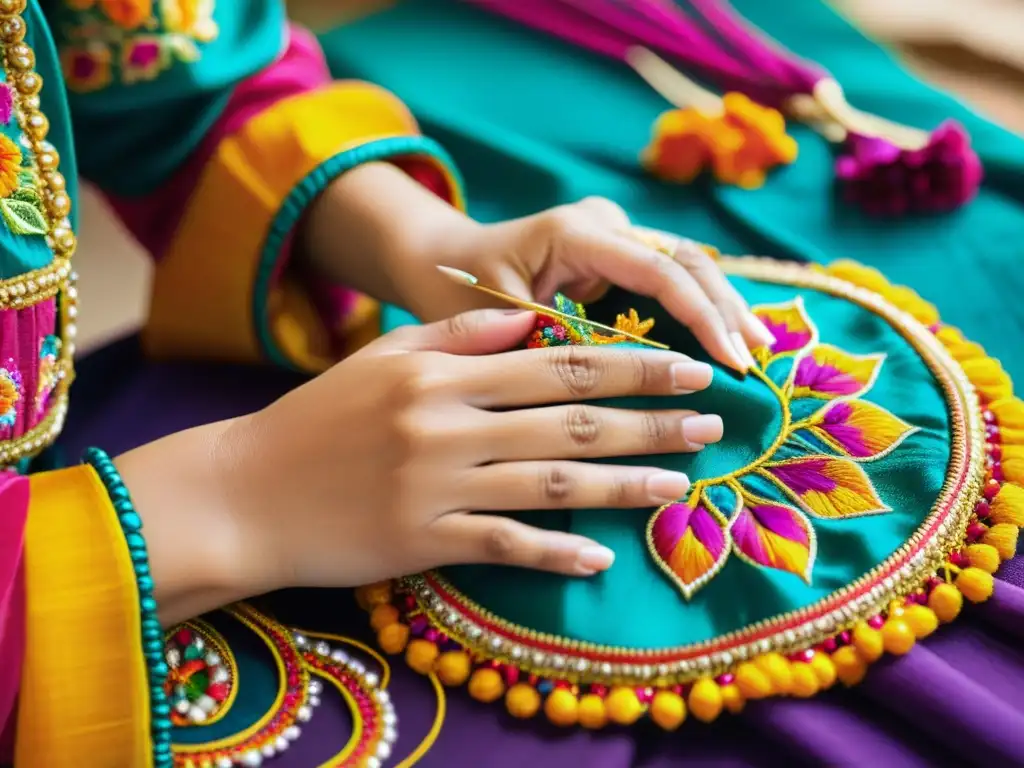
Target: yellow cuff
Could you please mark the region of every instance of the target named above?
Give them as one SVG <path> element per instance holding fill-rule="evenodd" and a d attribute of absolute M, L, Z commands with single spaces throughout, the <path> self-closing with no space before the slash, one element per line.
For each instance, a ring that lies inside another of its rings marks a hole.
<path fill-rule="evenodd" d="M 366 83 L 344 82 L 282 100 L 247 123 L 240 131 L 221 142 L 203 174 L 172 243 L 156 269 L 149 321 L 144 336 L 147 351 L 158 356 L 194 356 L 250 363 L 268 357 L 280 363 L 317 371 L 333 359 L 332 334 L 325 328 L 301 286 L 281 278 L 281 263 L 288 238 L 309 203 L 338 175 L 363 162 L 418 155 L 436 164 L 449 181 L 452 201 L 461 205 L 457 181 L 443 152 L 432 142 L 417 135 L 416 124 L 402 103 L 386 91 Z"/>
<path fill-rule="evenodd" d="M 148 677 L 141 647 L 139 600 L 135 576 L 122 530 L 103 484 L 91 466 L 81 466 L 31 476 L 24 556 L 26 595 L 26 646 L 19 703 L 15 763 L 20 768 L 79 768 L 85 765 L 152 766 Z"/>

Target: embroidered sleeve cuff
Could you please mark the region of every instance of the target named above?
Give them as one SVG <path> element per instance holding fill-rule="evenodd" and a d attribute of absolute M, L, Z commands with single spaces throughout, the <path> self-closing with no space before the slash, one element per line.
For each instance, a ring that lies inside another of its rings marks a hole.
<path fill-rule="evenodd" d="M 26 600 L 25 647 L 18 712 L 15 762 L 17 766 L 55 768 L 82 766 L 83 756 L 103 755 L 109 765 L 146 766 L 153 764 L 149 732 L 150 708 L 145 661 L 142 655 L 139 602 L 136 580 L 125 539 L 106 490 L 91 466 L 76 467 L 30 477 L 30 504 L 25 534 L 24 577 Z"/>
<path fill-rule="evenodd" d="M 418 135 L 416 124 L 400 100 L 376 86 L 355 82 L 341 82 L 282 100 L 252 119 L 238 132 L 222 141 L 204 172 L 173 243 L 157 268 L 146 340 L 149 351 L 161 356 L 187 354 L 243 361 L 264 359 L 309 370 L 320 370 L 338 358 L 336 331 L 293 270 L 286 270 L 289 238 L 309 205 L 334 178 L 361 163 L 386 160 L 418 168 L 416 179 L 428 168 L 434 171 L 430 185 L 454 204 L 461 205 L 461 193 L 450 161 L 435 143 Z M 340 326 L 347 348 L 358 346 L 378 332 L 376 307 L 364 297 L 348 295 L 344 300 L 345 316 Z"/>

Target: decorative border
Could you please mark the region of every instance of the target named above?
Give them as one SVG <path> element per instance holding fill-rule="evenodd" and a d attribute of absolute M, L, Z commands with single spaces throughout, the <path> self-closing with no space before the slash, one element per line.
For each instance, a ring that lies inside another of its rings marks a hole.
<path fill-rule="evenodd" d="M 172 640 L 181 645 L 187 645 L 178 634 L 187 631 L 203 641 L 205 646 L 219 657 L 220 664 L 211 666 L 222 667 L 227 674 L 228 694 L 215 710 L 203 720 L 196 722 L 191 721 L 186 718 L 188 706 L 185 711 L 171 712 L 172 723 L 178 727 L 207 727 L 220 721 L 229 713 L 237 697 L 238 691 L 238 671 L 237 662 L 225 638 L 212 625 L 201 619 L 193 619 L 178 626 L 165 635 L 165 654 L 167 663 L 172 672 L 185 661 L 178 648 L 166 648 Z M 171 699 L 173 685 L 170 679 L 165 684 L 167 695 Z M 207 661 L 207 672 L 211 665 Z"/>
<path fill-rule="evenodd" d="M 530 673 L 540 675 L 557 675 L 574 682 L 610 684 L 680 683 L 709 675 L 722 675 L 737 663 L 768 652 L 790 653 L 812 646 L 884 611 L 890 602 L 911 593 L 944 562 L 948 552 L 963 540 L 981 488 L 984 471 L 984 429 L 976 394 L 965 373 L 930 331 L 905 312 L 890 304 L 879 294 L 807 267 L 751 257 L 720 259 L 726 273 L 772 283 L 815 289 L 852 301 L 888 321 L 922 357 L 942 387 L 950 413 L 951 455 L 946 481 L 929 515 L 905 544 L 869 573 L 812 605 L 703 642 L 675 647 L 643 650 L 600 645 L 542 633 L 504 621 L 464 596 L 436 571 L 402 579 L 400 590 L 414 596 L 418 607 L 429 622 L 459 644 L 480 656 L 505 660 Z"/>

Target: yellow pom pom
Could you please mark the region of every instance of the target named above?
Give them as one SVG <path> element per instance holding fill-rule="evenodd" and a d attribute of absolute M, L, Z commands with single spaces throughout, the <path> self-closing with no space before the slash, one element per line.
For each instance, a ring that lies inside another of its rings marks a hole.
<path fill-rule="evenodd" d="M 586 694 L 580 698 L 578 708 L 578 718 L 581 726 L 588 729 L 595 730 L 602 728 L 606 725 L 608 717 L 604 701 L 601 697 L 595 694 Z"/>
<path fill-rule="evenodd" d="M 992 575 L 977 568 L 970 567 L 963 570 L 956 579 L 955 584 L 965 598 L 975 603 L 982 602 L 988 599 L 992 595 L 994 582 Z"/>
<path fill-rule="evenodd" d="M 996 549 L 1001 559 L 1007 560 L 1015 556 L 1019 531 L 1017 526 L 1006 523 L 997 523 L 989 528 L 982 536 L 982 541 Z"/>
<path fill-rule="evenodd" d="M 735 683 L 746 699 L 760 699 L 772 694 L 772 686 L 770 678 L 760 669 L 752 663 L 744 662 L 737 667 L 735 674 Z"/>
<path fill-rule="evenodd" d="M 995 573 L 1001 564 L 1001 560 L 998 551 L 992 546 L 988 544 L 971 544 L 965 548 L 964 552 L 968 559 L 970 565 L 981 569 L 989 573 Z"/>
<path fill-rule="evenodd" d="M 997 399 L 988 405 L 988 410 L 995 414 L 1000 427 L 1007 427 L 1019 429 L 1024 429 L 1024 402 L 1018 398 L 1014 397 Z"/>
<path fill-rule="evenodd" d="M 579 703 L 577 697 L 570 690 L 563 688 L 555 688 L 548 696 L 544 704 L 544 712 L 550 722 L 559 727 L 571 727 L 577 723 L 579 715 Z"/>
<path fill-rule="evenodd" d="M 879 293 L 883 293 L 891 286 L 886 278 L 877 270 L 850 260 L 838 260 L 828 265 L 827 270 L 830 274 L 853 284 L 864 287 Z"/>
<path fill-rule="evenodd" d="M 914 290 L 901 286 L 895 286 L 884 293 L 886 299 L 896 306 L 912 315 L 917 320 L 924 325 L 929 326 L 936 324 L 939 320 L 939 314 L 935 306 L 924 300 Z"/>
<path fill-rule="evenodd" d="M 658 726 L 667 731 L 673 731 L 679 728 L 686 718 L 686 706 L 681 696 L 671 691 L 659 691 L 654 697 L 650 705 L 649 712 L 650 716 Z"/>
<path fill-rule="evenodd" d="M 852 646 L 844 646 L 832 654 L 832 660 L 835 666 L 837 677 L 845 686 L 852 686 L 858 684 L 865 676 L 867 669 L 867 664 L 860 656 L 856 649 Z"/>
<path fill-rule="evenodd" d="M 904 655 L 912 649 L 916 641 L 915 634 L 908 623 L 902 618 L 890 618 L 883 626 L 881 630 L 885 650 L 889 653 L 896 655 Z"/>
<path fill-rule="evenodd" d="M 956 328 L 952 326 L 943 326 L 937 330 L 936 335 L 937 339 L 943 343 L 947 347 L 962 343 L 964 342 L 964 338 L 961 332 Z"/>
<path fill-rule="evenodd" d="M 795 696 L 801 698 L 808 698 L 816 694 L 820 687 L 817 675 L 809 663 L 795 663 L 791 665 L 793 678 L 791 692 Z"/>
<path fill-rule="evenodd" d="M 491 668 L 481 668 L 473 672 L 469 680 L 468 691 L 472 698 L 480 702 L 489 703 L 495 701 L 501 697 L 505 690 L 504 682 L 499 672 Z"/>
<path fill-rule="evenodd" d="M 719 685 L 713 680 L 709 678 L 702 678 L 694 683 L 689 694 L 689 709 L 696 718 L 704 722 L 711 722 L 719 716 L 724 705 L 722 691 Z"/>
<path fill-rule="evenodd" d="M 745 699 L 739 688 L 734 683 L 721 687 L 721 693 L 724 706 L 731 714 L 739 714 L 744 709 L 745 703 Z"/>
<path fill-rule="evenodd" d="M 410 636 L 410 630 L 408 626 L 400 623 L 395 623 L 384 627 L 379 630 L 377 636 L 377 641 L 378 645 L 384 653 L 391 655 L 395 655 L 402 652 L 405 648 Z"/>
<path fill-rule="evenodd" d="M 881 632 L 862 622 L 855 626 L 852 635 L 853 644 L 861 657 L 868 662 L 872 662 L 878 659 L 884 652 L 884 640 Z"/>
<path fill-rule="evenodd" d="M 409 667 L 421 674 L 428 674 L 433 670 L 434 662 L 437 660 L 439 653 L 437 646 L 433 643 L 424 639 L 413 639 L 408 645 L 406 649 L 406 661 Z"/>
<path fill-rule="evenodd" d="M 809 662 L 809 664 L 817 676 L 820 688 L 825 691 L 835 683 L 837 676 L 835 664 L 827 653 L 820 652 L 816 652 Z"/>
<path fill-rule="evenodd" d="M 1009 376 L 996 359 L 992 358 L 980 358 L 976 359 L 961 361 L 961 366 L 971 382 L 984 396 L 991 400 L 1012 397 L 1012 382 Z"/>
<path fill-rule="evenodd" d="M 785 694 L 790 691 L 792 684 L 792 673 L 789 662 L 779 653 L 768 653 L 755 658 L 754 663 L 760 670 L 766 674 L 771 682 L 773 692 L 777 694 Z"/>
<path fill-rule="evenodd" d="M 1000 433 L 1001 443 L 1004 449 L 1008 446 L 1024 446 L 1024 429 L 1015 429 L 1007 427 L 1005 428 L 1000 428 Z"/>
<path fill-rule="evenodd" d="M 390 604 L 378 604 L 372 609 L 370 617 L 370 624 L 373 630 L 378 632 L 384 627 L 396 623 L 399 619 L 399 613 L 397 608 Z"/>
<path fill-rule="evenodd" d="M 959 613 L 962 607 L 963 598 L 959 590 L 951 584 L 944 583 L 936 586 L 929 595 L 928 604 L 941 622 L 947 623 L 953 621 Z"/>
<path fill-rule="evenodd" d="M 357 587 L 356 594 L 357 601 L 361 607 L 368 611 L 372 610 L 375 606 L 391 602 L 392 594 L 391 582 L 379 582 L 358 588 Z"/>
<path fill-rule="evenodd" d="M 1024 488 L 1014 483 L 1004 483 L 991 503 L 990 512 L 990 519 L 997 524 L 1010 524 L 1020 527 L 1024 526 Z"/>
<path fill-rule="evenodd" d="M 435 668 L 439 679 L 444 685 L 452 687 L 462 685 L 469 677 L 472 670 L 471 660 L 468 654 L 462 651 L 450 651 L 441 655 L 436 661 Z"/>
<path fill-rule="evenodd" d="M 947 348 L 952 357 L 956 360 L 962 363 L 969 360 L 987 359 L 987 355 L 983 347 L 976 343 L 972 342 L 962 342 L 962 343 L 948 346 Z"/>
<path fill-rule="evenodd" d="M 1011 483 L 1021 484 L 1024 483 L 1024 458 L 1004 456 L 1001 461 L 1001 467 L 1005 480 Z"/>
<path fill-rule="evenodd" d="M 922 605 L 916 604 L 906 606 L 902 618 L 910 627 L 917 639 L 924 639 L 933 633 L 938 628 L 938 619 L 934 611 Z"/>
<path fill-rule="evenodd" d="M 642 715 L 643 709 L 636 694 L 633 689 L 626 687 L 618 687 L 611 690 L 604 702 L 608 718 L 613 722 L 620 725 L 631 725 Z"/>
<path fill-rule="evenodd" d="M 539 710 L 541 706 L 541 697 L 537 690 L 532 686 L 526 683 L 518 683 L 509 688 L 505 696 L 506 708 L 511 715 L 519 719 L 527 719 L 533 717 Z"/>

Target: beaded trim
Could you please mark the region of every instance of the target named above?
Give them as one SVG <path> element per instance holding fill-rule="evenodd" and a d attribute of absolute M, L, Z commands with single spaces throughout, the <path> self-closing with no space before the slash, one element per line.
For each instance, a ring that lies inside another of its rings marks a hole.
<path fill-rule="evenodd" d="M 164 687 L 173 706 L 171 717 L 174 726 L 209 726 L 223 719 L 231 709 L 238 692 L 238 672 L 237 663 L 224 637 L 207 622 L 198 619 L 188 622 L 167 635 L 165 657 L 171 672 Z M 195 680 L 199 675 L 202 688 L 197 690 Z"/>
<path fill-rule="evenodd" d="M 170 705 L 164 687 L 169 671 L 164 655 L 164 646 L 161 639 L 153 639 L 150 632 L 154 626 L 159 627 L 156 601 L 153 595 L 154 584 L 150 573 L 148 552 L 142 533 L 143 524 L 132 503 L 130 495 L 110 457 L 100 448 L 88 448 L 83 459 L 94 468 L 107 491 L 125 536 L 135 574 L 139 598 L 140 622 L 143 631 L 142 648 L 147 667 L 151 705 L 151 732 L 154 768 L 170 768 L 172 764 Z"/>
<path fill-rule="evenodd" d="M 77 243 L 69 220 L 72 204 L 66 188 L 66 181 L 59 169 L 59 153 L 46 139 L 50 123 L 41 110 L 39 94 L 43 86 L 42 78 L 35 72 L 35 53 L 24 41 L 27 26 L 23 16 L 28 0 L 0 0 L 0 38 L 3 44 L 3 63 L 13 101 L 12 107 L 32 154 L 32 174 L 38 181 L 37 191 L 46 211 L 48 222 L 47 244 L 54 255 L 53 262 L 44 268 L 0 282 L 0 308 L 21 308 L 60 294 L 59 335 L 63 342 L 56 372 L 58 382 L 51 398 L 50 413 L 30 431 L 0 446 L 0 466 L 11 466 L 26 457 L 34 455 L 51 443 L 62 429 L 67 408 L 67 390 L 73 378 L 73 356 L 75 349 L 77 306 L 76 278 L 69 264 Z"/>
<path fill-rule="evenodd" d="M 885 318 L 917 350 L 940 383 L 949 408 L 952 438 L 951 457 L 945 485 L 928 517 L 904 545 L 868 574 L 815 604 L 705 642 L 678 647 L 644 650 L 605 646 L 539 633 L 503 620 L 470 601 L 435 571 L 402 579 L 400 588 L 416 602 L 414 610 L 447 636 L 480 657 L 503 660 L 535 675 L 553 675 L 575 682 L 614 684 L 679 683 L 710 675 L 724 675 L 734 664 L 769 652 L 792 653 L 819 644 L 861 622 L 883 613 L 892 601 L 914 593 L 944 563 L 950 551 L 960 547 L 980 493 L 985 468 L 984 427 L 973 386 L 962 369 L 928 329 L 876 293 L 807 267 L 748 257 L 721 259 L 721 264 L 727 273 L 767 282 L 812 288 L 845 298 Z"/>

